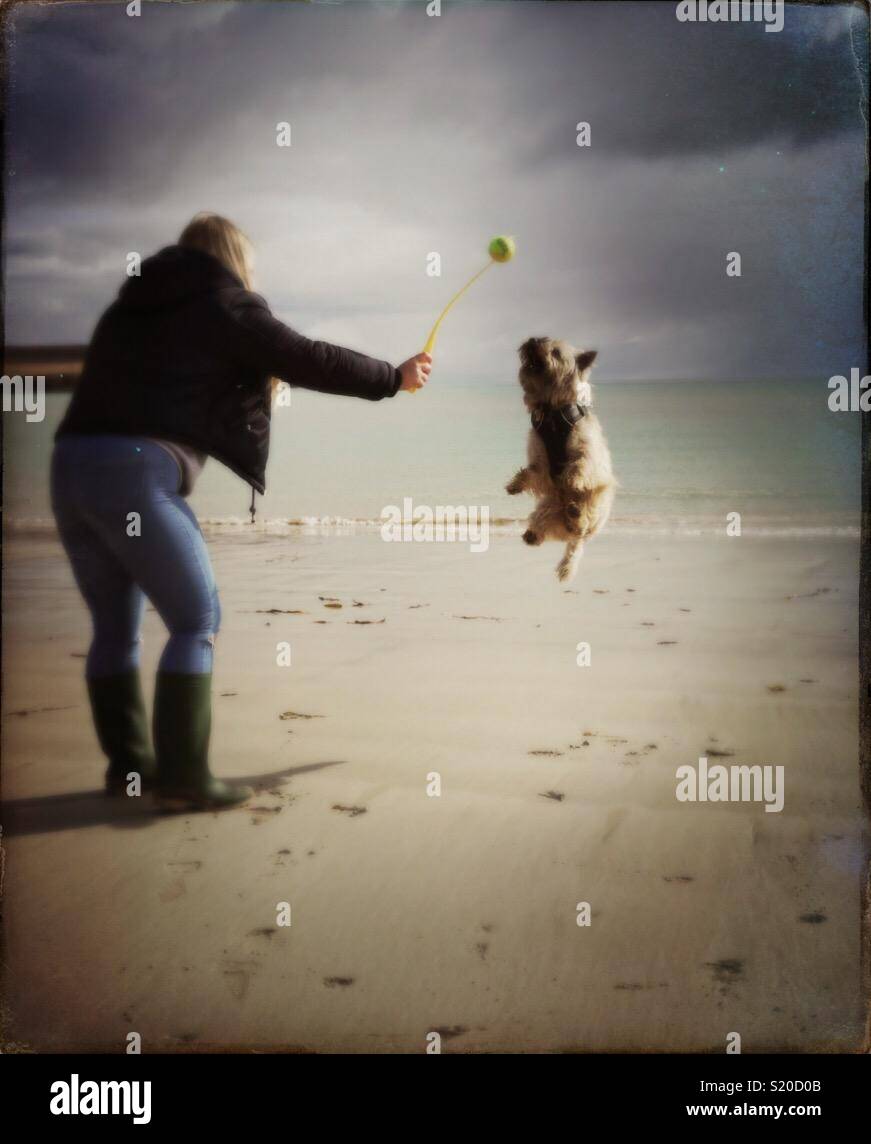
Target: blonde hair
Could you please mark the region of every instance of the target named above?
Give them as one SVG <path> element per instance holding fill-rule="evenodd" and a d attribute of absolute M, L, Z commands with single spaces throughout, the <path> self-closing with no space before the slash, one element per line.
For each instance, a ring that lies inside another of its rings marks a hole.
<path fill-rule="evenodd" d="M 178 240 L 178 245 L 198 250 L 213 256 L 241 280 L 246 289 L 251 289 L 251 266 L 253 247 L 246 235 L 234 224 L 222 216 L 209 212 L 199 212 L 184 228 Z"/>
<path fill-rule="evenodd" d="M 252 275 L 253 245 L 245 234 L 230 220 L 211 212 L 200 212 L 186 225 L 178 239 L 178 245 L 198 250 L 214 257 L 239 278 L 246 290 L 252 290 Z M 271 377 L 270 389 L 273 400 L 281 382 L 279 378 Z"/>

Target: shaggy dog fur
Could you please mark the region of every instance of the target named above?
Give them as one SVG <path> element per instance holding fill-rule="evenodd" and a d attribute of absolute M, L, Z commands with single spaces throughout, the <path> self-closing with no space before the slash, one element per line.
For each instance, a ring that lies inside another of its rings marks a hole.
<path fill-rule="evenodd" d="M 566 550 L 557 567 L 557 575 L 562 582 L 575 576 L 585 540 L 601 530 L 609 517 L 617 486 L 612 470 L 610 454 L 600 423 L 591 410 L 592 390 L 587 379 L 598 351 L 577 351 L 566 341 L 541 337 L 529 339 L 519 347 L 521 365 L 519 376 L 526 406 L 534 420 L 528 438 L 528 464 L 515 475 L 505 488 L 511 496 L 528 490 L 537 498 L 537 504 L 530 516 L 523 541 L 536 546 L 549 538 L 566 541 Z M 543 416 L 559 416 L 556 410 L 577 403 L 584 406 L 584 414 L 567 431 L 564 456 L 565 464 L 561 471 L 553 472 L 544 440 L 534 425 Z"/>

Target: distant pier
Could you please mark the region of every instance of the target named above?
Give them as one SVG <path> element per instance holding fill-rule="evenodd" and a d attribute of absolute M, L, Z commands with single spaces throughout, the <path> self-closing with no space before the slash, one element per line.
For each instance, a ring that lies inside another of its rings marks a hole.
<path fill-rule="evenodd" d="M 81 374 L 86 345 L 6 345 L 3 355 L 3 373 L 9 376 L 45 376 L 46 391 L 69 391 L 75 386 Z"/>

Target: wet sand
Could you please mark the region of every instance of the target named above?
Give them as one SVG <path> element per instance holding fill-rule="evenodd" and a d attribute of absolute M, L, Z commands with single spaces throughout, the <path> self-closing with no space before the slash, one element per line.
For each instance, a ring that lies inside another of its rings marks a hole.
<path fill-rule="evenodd" d="M 219 815 L 154 816 L 147 801 L 109 801 L 99 793 L 102 766 L 88 718 L 82 670 L 89 625 L 58 544 L 52 537 L 9 536 L 5 548 L 3 723 L 7 1045 L 123 1051 L 130 1030 L 142 1034 L 144 1052 L 231 1046 L 362 1052 L 423 1052 L 435 1030 L 445 1051 L 724 1051 L 728 1033 L 740 1032 L 743 1050 L 852 1051 L 861 1046 L 860 889 L 866 853 L 857 765 L 857 540 L 604 536 L 592 543 L 568 592 L 552 577 L 558 549 L 527 550 L 514 535 L 493 536 L 486 554 L 459 544 L 383 544 L 378 535 L 262 537 L 241 532 L 210 540 L 224 607 L 215 678 L 214 771 L 258 785 L 252 805 Z M 769 814 L 760 803 L 680 803 L 675 770 L 702 757 L 712 763 L 784 766 L 785 809 Z M 144 652 L 147 687 L 162 644 L 161 624 L 148 612 Z M 278 667 L 277 644 L 291 644 L 292 666 Z M 579 642 L 590 643 L 591 666 L 576 665 Z M 290 905 L 292 926 L 276 926 L 282 902 Z M 581 902 L 591 904 L 591 925 L 576 924 Z"/>

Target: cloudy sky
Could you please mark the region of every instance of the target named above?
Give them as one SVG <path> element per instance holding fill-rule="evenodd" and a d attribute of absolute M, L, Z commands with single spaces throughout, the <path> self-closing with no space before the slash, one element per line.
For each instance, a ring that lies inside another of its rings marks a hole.
<path fill-rule="evenodd" d="M 127 251 L 149 253 L 172 241 L 188 217 L 201 208 L 224 212 L 247 231 L 258 247 L 257 286 L 279 316 L 304 332 L 398 360 L 419 349 L 440 306 L 485 260 L 486 241 L 498 231 L 517 235 L 518 257 L 484 277 L 442 327 L 437 362 L 442 379 L 514 377 L 516 345 L 528 335 L 548 333 L 600 350 L 599 378 L 830 376 L 860 364 L 865 354 L 862 307 L 864 149 L 868 27 L 861 7 L 787 5 L 783 32 L 766 33 L 761 24 L 693 24 L 676 21 L 674 3 L 520 2 L 443 3 L 441 16 L 428 16 L 422 3 L 144 2 L 141 17 L 127 16 L 124 3 L 19 6 L 11 21 L 6 166 L 6 326 L 8 342 L 83 342 L 121 282 Z M 442 278 L 427 277 L 426 258 L 434 250 L 442 257 Z M 276 146 L 276 123 L 292 124 L 292 147 Z M 741 253 L 742 278 L 726 277 L 726 255 Z M 576 146 L 576 123 L 590 122 L 592 147 Z"/>

